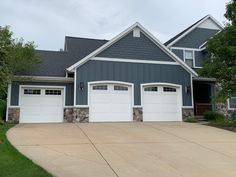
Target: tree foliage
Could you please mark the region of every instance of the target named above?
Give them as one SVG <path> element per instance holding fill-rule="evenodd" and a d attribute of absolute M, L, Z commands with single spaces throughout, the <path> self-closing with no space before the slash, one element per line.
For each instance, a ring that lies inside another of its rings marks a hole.
<path fill-rule="evenodd" d="M 216 97 L 216 100 L 221 101 L 225 101 L 229 97 L 236 94 L 236 0 L 234 0 L 226 5 L 226 11 L 225 16 L 229 21 L 229 22 L 224 29 L 209 40 L 207 48 L 208 56 L 206 62 L 203 67 L 200 71 L 200 75 L 210 77 L 216 78 L 221 87 L 221 89 Z"/>
<path fill-rule="evenodd" d="M 13 38 L 13 34 L 10 30 L 8 26 L 4 27 L 0 27 L 0 98 L 4 98 L 5 97 L 8 84 L 14 79 L 14 75 L 19 72 L 29 70 L 35 63 L 39 63 L 40 59 L 38 55 L 36 54 L 35 50 L 35 46 L 33 42 L 30 42 L 24 43 L 23 39 L 15 39 Z"/>

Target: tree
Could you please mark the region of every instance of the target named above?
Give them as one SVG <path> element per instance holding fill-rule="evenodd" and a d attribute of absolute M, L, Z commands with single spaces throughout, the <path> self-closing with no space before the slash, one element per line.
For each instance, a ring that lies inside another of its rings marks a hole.
<path fill-rule="evenodd" d="M 207 59 L 199 73 L 200 75 L 210 77 L 216 78 L 217 82 L 221 85 L 221 89 L 215 98 L 219 101 L 224 101 L 231 96 L 236 96 L 236 0 L 231 0 L 226 6 L 226 12 L 224 15 L 229 21 L 225 28 L 208 41 L 207 51 L 208 55 Z"/>
<path fill-rule="evenodd" d="M 7 89 L 8 84 L 13 80 L 15 76 L 14 75 L 19 72 L 28 70 L 35 64 L 40 62 L 40 59 L 35 50 L 35 46 L 33 42 L 30 42 L 24 43 L 23 39 L 15 39 L 13 38 L 13 34 L 10 30 L 8 26 L 4 27 L 0 27 L 0 99 L 5 97 Z"/>

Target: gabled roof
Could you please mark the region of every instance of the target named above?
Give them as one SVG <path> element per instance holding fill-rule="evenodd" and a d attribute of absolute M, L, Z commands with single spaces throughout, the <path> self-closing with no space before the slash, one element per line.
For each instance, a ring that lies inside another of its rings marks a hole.
<path fill-rule="evenodd" d="M 186 70 L 194 76 L 197 76 L 198 74 L 173 53 L 165 46 L 154 36 L 143 27 L 140 23 L 137 22 L 131 26 L 103 45 L 85 57 L 74 64 L 68 68 L 66 69 L 71 72 L 76 71 L 74 70 L 88 61 L 93 57 L 94 57 L 118 41 L 125 36 L 135 28 L 139 28 L 146 36 L 162 50 L 175 61 L 178 63 Z"/>
<path fill-rule="evenodd" d="M 223 27 L 215 18 L 210 15 L 206 15 L 206 16 L 202 18 L 195 23 L 190 26 L 172 38 L 163 44 L 166 45 L 164 46 L 170 47 L 178 41 L 188 34 L 196 28 L 202 23 L 208 19 L 210 18 L 222 31 Z"/>

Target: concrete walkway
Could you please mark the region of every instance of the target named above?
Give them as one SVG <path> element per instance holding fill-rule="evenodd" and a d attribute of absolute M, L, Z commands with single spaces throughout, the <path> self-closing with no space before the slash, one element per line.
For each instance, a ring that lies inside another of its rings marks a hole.
<path fill-rule="evenodd" d="M 64 124 L 21 124 L 9 130 L 7 134 L 9 140 L 19 151 L 56 176 L 67 177 L 72 177 L 76 176 L 81 177 L 147 177 L 236 177 L 236 133 L 202 125 L 186 123 L 93 123 L 71 124 Z"/>

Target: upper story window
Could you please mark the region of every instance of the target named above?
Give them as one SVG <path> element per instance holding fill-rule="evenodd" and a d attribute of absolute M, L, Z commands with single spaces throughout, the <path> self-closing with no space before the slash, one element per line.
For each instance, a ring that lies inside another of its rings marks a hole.
<path fill-rule="evenodd" d="M 184 54 L 185 63 L 192 68 L 193 68 L 193 63 L 194 55 L 192 50 L 186 50 L 185 49 Z"/>

